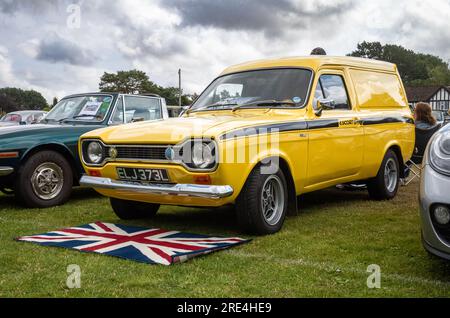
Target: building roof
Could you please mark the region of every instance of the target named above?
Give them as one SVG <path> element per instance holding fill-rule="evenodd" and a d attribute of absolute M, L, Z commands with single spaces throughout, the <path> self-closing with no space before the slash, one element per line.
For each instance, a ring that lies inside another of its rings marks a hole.
<path fill-rule="evenodd" d="M 443 89 L 447 90 L 450 94 L 450 88 L 442 85 L 434 85 L 430 86 L 415 86 L 405 87 L 405 88 L 409 102 L 426 102 L 430 100 L 436 93 L 442 89 Z"/>
<path fill-rule="evenodd" d="M 392 72 L 396 72 L 397 70 L 396 65 L 391 63 L 375 60 L 363 58 L 349 57 L 318 56 L 306 56 L 304 57 L 292 57 L 272 59 L 253 61 L 232 66 L 226 69 L 222 74 L 222 75 L 226 74 L 265 68 L 290 67 L 299 67 L 310 68 L 315 70 L 321 67 L 326 66 L 342 65 L 354 67 L 358 67 L 374 69 Z"/>

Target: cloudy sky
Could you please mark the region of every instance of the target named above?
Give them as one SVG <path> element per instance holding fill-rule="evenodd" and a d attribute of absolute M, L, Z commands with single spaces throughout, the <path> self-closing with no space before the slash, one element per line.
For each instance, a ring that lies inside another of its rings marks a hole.
<path fill-rule="evenodd" d="M 199 92 L 220 72 L 227 66 L 249 60 L 271 57 L 306 55 L 316 46 L 323 46 L 330 55 L 343 55 L 350 52 L 363 40 L 399 44 L 421 52 L 439 55 L 445 60 L 450 60 L 450 0 L 380 0 L 376 1 L 358 0 L 112 0 L 0 0 L 0 87 L 10 86 L 39 90 L 49 101 L 55 96 L 60 98 L 67 94 L 97 90 L 100 76 L 106 71 L 110 72 L 138 68 L 148 73 L 152 81 L 165 86 L 177 86 L 177 69 L 182 67 L 184 74 L 184 90 L 188 93 Z"/>

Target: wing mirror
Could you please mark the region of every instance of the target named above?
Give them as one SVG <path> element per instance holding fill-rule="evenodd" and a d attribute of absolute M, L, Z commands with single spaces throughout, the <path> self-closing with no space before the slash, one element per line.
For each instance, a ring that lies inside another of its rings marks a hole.
<path fill-rule="evenodd" d="M 319 99 L 316 104 L 315 111 L 316 116 L 320 117 L 322 114 L 324 110 L 334 110 L 335 108 L 335 101 L 331 99 Z"/>

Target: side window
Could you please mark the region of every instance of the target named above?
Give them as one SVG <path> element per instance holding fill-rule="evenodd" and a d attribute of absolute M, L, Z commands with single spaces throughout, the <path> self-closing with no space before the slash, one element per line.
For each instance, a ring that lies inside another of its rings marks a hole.
<path fill-rule="evenodd" d="M 120 97 L 118 101 L 117 102 L 115 110 L 111 120 L 111 122 L 114 125 L 124 124 L 124 112 L 123 97 Z"/>
<path fill-rule="evenodd" d="M 162 118 L 162 109 L 160 99 L 156 98 L 141 97 L 133 96 L 125 96 L 125 121 L 126 123 L 142 121 L 154 120 Z"/>
<path fill-rule="evenodd" d="M 321 91 L 321 96 L 315 98 L 325 97 L 325 99 L 329 99 L 334 101 L 335 109 L 340 110 L 350 110 L 351 108 L 346 88 L 343 77 L 339 75 L 322 75 L 319 80 L 318 87 Z M 316 89 L 316 97 L 318 93 L 319 94 Z"/>

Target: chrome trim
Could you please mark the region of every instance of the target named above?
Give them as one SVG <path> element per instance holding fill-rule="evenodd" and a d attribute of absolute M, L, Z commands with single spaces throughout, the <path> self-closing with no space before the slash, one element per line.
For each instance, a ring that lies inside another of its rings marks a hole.
<path fill-rule="evenodd" d="M 149 194 L 166 195 L 174 195 L 179 196 L 200 198 L 217 199 L 225 198 L 231 196 L 234 192 L 233 188 L 228 185 L 221 186 L 211 185 L 181 184 L 147 184 L 131 183 L 109 179 L 110 178 L 93 177 L 84 175 L 80 180 L 80 185 L 84 187 L 90 187 L 96 189 L 114 190 L 136 192 Z"/>
<path fill-rule="evenodd" d="M 3 176 L 7 176 L 13 173 L 14 172 L 14 168 L 10 167 L 0 167 L 0 177 Z"/>
<path fill-rule="evenodd" d="M 127 124 L 126 121 L 125 115 L 126 111 L 126 102 L 125 97 L 135 97 L 151 99 L 158 100 L 161 112 L 162 117 L 158 119 L 152 120 L 150 121 L 165 120 L 169 118 L 167 110 L 167 106 L 165 106 L 165 99 L 161 97 L 144 96 L 140 95 L 126 94 L 119 94 L 108 121 L 108 125 L 111 126 L 118 125 Z M 123 114 L 122 123 L 114 123 L 112 119 L 113 119 L 120 98 L 122 98 L 123 104 L 124 113 Z"/>
<path fill-rule="evenodd" d="M 81 159 L 84 164 L 89 167 L 103 167 L 107 163 L 111 162 L 126 163 L 153 163 L 160 164 L 175 163 L 172 161 L 167 160 L 135 159 L 123 159 L 117 158 L 113 160 L 108 157 L 109 153 L 106 154 L 106 156 L 102 162 L 98 164 L 89 163 L 85 161 L 83 149 L 84 142 L 98 142 L 107 150 L 110 148 L 115 148 L 119 147 L 128 148 L 138 148 L 136 147 L 145 148 L 163 148 L 174 147 L 174 145 L 140 145 L 126 144 L 122 145 L 118 144 L 105 144 L 102 140 L 98 139 L 82 139 L 81 142 Z"/>
<path fill-rule="evenodd" d="M 94 139 L 90 138 L 81 140 L 81 159 L 83 164 L 89 167 L 94 167 L 98 168 L 103 167 L 108 163 L 134 163 L 157 164 L 174 164 L 183 166 L 187 171 L 192 172 L 213 172 L 217 170 L 219 163 L 219 152 L 218 143 L 214 139 L 210 138 L 202 138 L 188 137 L 181 142 L 175 145 L 168 145 L 156 144 L 152 145 L 140 144 L 106 144 L 100 139 Z M 215 143 L 214 144 L 216 151 L 216 160 L 215 164 L 212 168 L 208 169 L 199 169 L 192 168 L 188 166 L 181 160 L 162 160 L 152 159 L 117 159 L 112 160 L 107 155 L 102 162 L 98 164 L 88 163 L 85 161 L 83 148 L 84 142 L 97 142 L 101 143 L 106 150 L 113 147 L 127 147 L 134 148 L 132 147 L 151 148 L 167 148 L 172 147 L 175 149 L 180 149 L 184 147 L 187 143 L 199 140 Z"/>

